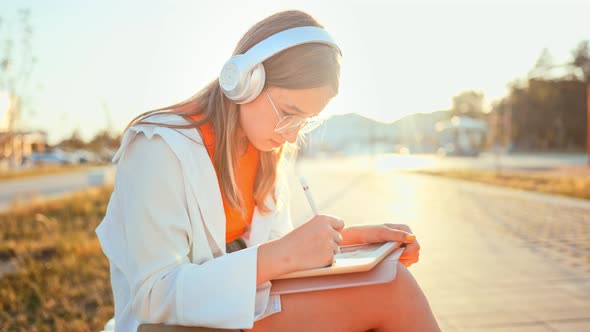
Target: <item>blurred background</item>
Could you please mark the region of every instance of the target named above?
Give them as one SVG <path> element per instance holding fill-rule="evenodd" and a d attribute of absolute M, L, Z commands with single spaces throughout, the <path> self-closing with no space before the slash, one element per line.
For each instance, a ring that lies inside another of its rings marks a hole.
<path fill-rule="evenodd" d="M 243 33 L 254 23 L 280 10 L 297 9 L 310 13 L 335 37 L 343 52 L 340 93 L 320 115 L 327 121 L 302 141 L 300 155 L 291 175 L 294 224 L 301 224 L 311 216 L 295 176 L 306 174 L 323 212 L 338 215 L 349 224 L 392 222 L 410 224 L 422 245 L 421 261 L 410 269 L 425 292 L 444 331 L 590 331 L 590 117 L 590 31 L 587 24 L 590 5 L 584 1 L 252 1 L 239 3 L 224 1 L 83 2 L 60 0 L 56 1 L 2 1 L 0 5 L 0 331 L 100 331 L 113 314 L 108 265 L 93 232 L 105 213 L 115 172 L 111 160 L 118 147 L 123 129 L 137 114 L 187 99 L 216 77 Z"/>

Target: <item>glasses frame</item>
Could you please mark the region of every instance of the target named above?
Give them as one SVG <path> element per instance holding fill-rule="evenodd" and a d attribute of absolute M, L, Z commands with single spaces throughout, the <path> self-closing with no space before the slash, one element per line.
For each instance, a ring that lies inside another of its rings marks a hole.
<path fill-rule="evenodd" d="M 275 126 L 274 129 L 275 132 L 282 135 L 287 134 L 296 130 L 300 130 L 302 134 L 308 133 L 320 126 L 323 122 L 323 120 L 316 117 L 304 118 L 294 115 L 287 115 L 283 117 L 281 116 L 268 92 L 265 89 L 263 90 L 267 97 L 273 109 L 279 120 Z M 276 130 L 281 127 L 279 126 L 281 123 L 285 123 L 285 120 L 293 120 L 293 119 L 297 121 L 297 125 L 292 127 L 288 126 L 284 126 L 284 128 L 290 128 L 287 130 Z"/>

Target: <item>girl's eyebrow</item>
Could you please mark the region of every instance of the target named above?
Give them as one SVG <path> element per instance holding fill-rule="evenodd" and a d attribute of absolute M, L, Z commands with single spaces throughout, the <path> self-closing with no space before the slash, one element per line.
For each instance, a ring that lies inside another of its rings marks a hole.
<path fill-rule="evenodd" d="M 311 117 L 315 116 L 316 115 L 311 115 L 302 110 L 296 106 L 294 105 L 285 103 L 284 106 L 301 114 L 306 116 Z"/>
<path fill-rule="evenodd" d="M 284 106 L 293 110 L 301 114 L 303 114 L 307 115 L 307 113 L 300 109 L 296 106 L 291 104 L 284 104 Z"/>

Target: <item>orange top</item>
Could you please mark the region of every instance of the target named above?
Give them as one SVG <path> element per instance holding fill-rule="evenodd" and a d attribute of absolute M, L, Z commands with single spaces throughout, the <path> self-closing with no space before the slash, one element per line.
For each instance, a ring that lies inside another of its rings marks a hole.
<path fill-rule="evenodd" d="M 235 174 L 237 185 L 241 192 L 245 205 L 246 218 L 244 218 L 239 210 L 231 207 L 226 201 L 225 197 L 222 196 L 226 220 L 226 244 L 240 237 L 251 223 L 255 206 L 254 193 L 254 183 L 258 169 L 259 155 L 259 151 L 250 143 L 248 143 L 247 152 L 239 158 L 238 166 L 235 170 Z M 211 122 L 207 122 L 198 128 L 206 148 L 213 163 L 215 152 L 215 135 Z M 198 115 L 190 117 L 196 121 L 202 116 Z M 219 170 L 215 167 L 219 184 Z"/>

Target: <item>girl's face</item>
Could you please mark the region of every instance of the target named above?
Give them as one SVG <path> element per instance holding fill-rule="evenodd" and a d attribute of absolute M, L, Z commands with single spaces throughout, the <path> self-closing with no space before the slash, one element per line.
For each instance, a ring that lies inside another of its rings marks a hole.
<path fill-rule="evenodd" d="M 281 118 L 291 115 L 306 119 L 319 114 L 334 96 L 329 86 L 306 89 L 289 89 L 274 87 L 268 87 L 263 90 L 257 98 L 248 103 L 240 105 L 239 109 L 240 115 L 240 125 L 243 132 L 254 147 L 261 151 L 270 151 L 279 147 L 286 141 L 293 143 L 296 141 L 299 129 L 282 134 L 275 132 L 274 129 L 280 119 L 273 107 L 272 102 Z"/>

